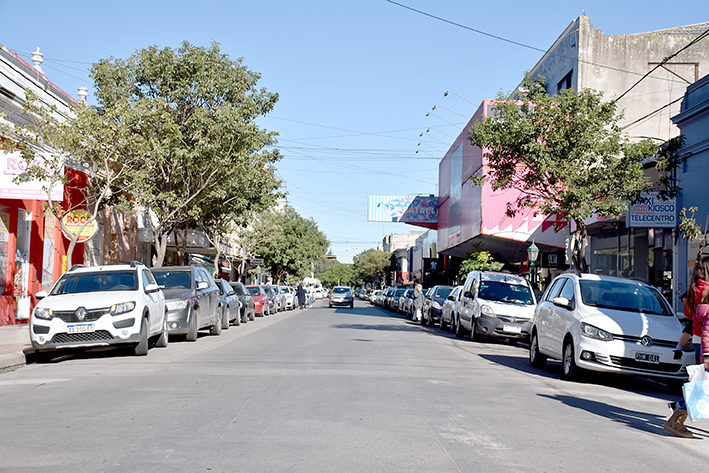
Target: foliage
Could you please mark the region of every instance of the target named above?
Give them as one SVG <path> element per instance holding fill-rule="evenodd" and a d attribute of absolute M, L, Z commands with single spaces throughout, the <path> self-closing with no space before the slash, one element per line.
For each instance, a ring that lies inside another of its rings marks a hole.
<path fill-rule="evenodd" d="M 386 281 L 386 276 L 391 265 L 391 258 L 392 254 L 388 252 L 373 249 L 369 249 L 353 257 L 353 262 L 355 275 L 361 280 L 363 284 L 370 284 L 379 288 L 383 287 Z"/>
<path fill-rule="evenodd" d="M 353 265 L 341 263 L 339 261 L 333 260 L 331 266 L 327 271 L 316 273 L 315 277 L 319 279 L 325 287 L 332 287 L 340 285 L 352 286 L 356 285 Z"/>
<path fill-rule="evenodd" d="M 324 234 L 318 228 L 316 223 L 311 219 L 302 218 L 292 207 L 286 205 L 282 210 L 273 209 L 265 211 L 258 215 L 249 231 L 253 244 L 251 253 L 261 255 L 264 259 L 264 266 L 269 268 L 275 279 L 280 281 L 288 274 L 302 278 L 309 274 L 315 260 L 323 255 L 329 246 L 329 242 Z"/>
<path fill-rule="evenodd" d="M 279 185 L 272 164 L 281 158 L 277 150 L 263 151 L 275 143 L 275 134 L 260 129 L 255 122 L 257 118 L 271 111 L 279 96 L 255 87 L 260 76 L 243 66 L 241 59 L 233 60 L 221 53 L 217 42 L 206 48 L 184 42 L 179 49 L 150 47 L 136 51 L 129 59 L 103 59 L 92 66 L 92 77 L 95 81 L 97 102 L 95 126 L 111 128 L 115 123 L 125 123 L 131 132 L 130 139 L 140 155 L 122 157 L 129 165 L 125 182 L 130 183 L 130 198 L 150 212 L 158 265 L 162 264 L 169 233 L 179 226 L 208 226 L 213 234 L 224 234 L 224 220 L 231 220 L 272 204 Z"/>
<path fill-rule="evenodd" d="M 701 226 L 695 222 L 695 212 L 699 209 L 696 207 L 690 207 L 689 209 L 683 208 L 679 213 L 679 217 L 680 221 L 679 228 L 682 237 L 688 240 L 701 240 L 696 260 L 699 261 L 704 250 L 708 243 L 709 235 L 709 217 L 707 220 L 707 224 L 705 230 L 702 230 Z"/>
<path fill-rule="evenodd" d="M 496 271 L 500 270 L 504 267 L 504 263 L 495 261 L 492 255 L 489 251 L 481 250 L 466 255 L 466 259 L 461 263 L 460 271 L 458 277 L 460 280 L 464 280 L 471 271 L 478 270 L 489 270 Z"/>
<path fill-rule="evenodd" d="M 576 223 L 573 264 L 584 272 L 587 267 L 583 257 L 587 232 L 584 221 L 594 214 L 606 217 L 618 217 L 627 209 L 628 201 L 633 202 L 652 184 L 643 171 L 642 159 L 657 153 L 657 146 L 648 139 L 634 143 L 621 133 L 618 123 L 623 114 L 618 114 L 615 102 L 602 102 L 602 93 L 586 89 L 577 93 L 572 90 L 564 90 L 553 96 L 547 95 L 543 76 L 532 81 L 526 78 L 521 89 L 526 92 L 515 100 L 507 100 L 501 94 L 490 117 L 483 118 L 471 128 L 470 143 L 483 149 L 488 171 L 483 179 L 490 182 L 494 190 L 513 189 L 519 191 L 519 197 L 508 203 L 507 214 L 512 216 L 525 207 L 544 214 L 565 214 Z"/>

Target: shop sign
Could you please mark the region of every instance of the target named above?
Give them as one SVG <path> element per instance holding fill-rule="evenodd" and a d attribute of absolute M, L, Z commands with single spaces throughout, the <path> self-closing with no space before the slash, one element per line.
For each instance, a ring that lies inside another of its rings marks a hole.
<path fill-rule="evenodd" d="M 644 192 L 636 203 L 629 206 L 626 222 L 627 226 L 631 228 L 675 228 L 677 224 L 677 208 L 675 199 L 665 200 L 658 199 L 658 192 Z"/>
<path fill-rule="evenodd" d="M 76 235 L 80 234 L 77 243 L 82 243 L 92 238 L 96 234 L 98 227 L 97 222 L 89 212 L 82 210 L 75 210 L 70 212 L 69 212 L 62 217 L 63 225 L 72 233 L 68 234 L 63 230 L 64 235 L 70 240 Z"/>

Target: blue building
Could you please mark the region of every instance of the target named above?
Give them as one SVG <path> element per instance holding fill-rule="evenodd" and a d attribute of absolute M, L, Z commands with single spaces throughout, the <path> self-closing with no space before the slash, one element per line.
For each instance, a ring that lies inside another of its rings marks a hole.
<path fill-rule="evenodd" d="M 672 121 L 679 127 L 686 140 L 682 151 L 686 159 L 678 170 L 677 177 L 682 190 L 678 200 L 678 209 L 694 207 L 699 208 L 694 216 L 697 224 L 706 232 L 709 213 L 709 187 L 707 187 L 707 176 L 709 176 L 709 74 L 688 87 L 682 102 L 680 113 L 672 117 Z M 677 293 L 680 294 L 686 290 L 689 284 L 696 257 L 700 247 L 700 240 L 688 240 L 678 237 L 677 253 L 678 267 L 678 282 Z M 709 254 L 708 246 L 703 254 Z"/>

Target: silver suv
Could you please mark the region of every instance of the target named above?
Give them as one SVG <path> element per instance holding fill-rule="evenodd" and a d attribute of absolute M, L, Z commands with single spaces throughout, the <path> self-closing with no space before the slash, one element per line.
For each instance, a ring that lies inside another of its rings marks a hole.
<path fill-rule="evenodd" d="M 492 337 L 505 338 L 514 343 L 520 339 L 528 339 L 536 301 L 531 285 L 525 278 L 507 273 L 488 271 L 471 271 L 467 277 L 463 287 L 463 292 L 459 305 L 458 316 L 451 323 L 451 329 L 460 337 L 466 332 L 470 332 L 472 340 L 478 340 L 481 335 Z"/>
<path fill-rule="evenodd" d="M 59 350 L 73 348 L 85 348 L 116 345 L 133 345 L 135 355 L 146 355 L 148 351 L 148 338 L 157 338 L 156 346 L 165 347 L 168 343 L 168 330 L 164 295 L 148 268 L 136 261 L 128 265 L 111 265 L 95 267 L 74 266 L 57 281 L 49 292 L 41 291 L 35 295 L 40 301 L 34 309 L 30 319 L 30 337 L 37 362 L 46 362 Z"/>

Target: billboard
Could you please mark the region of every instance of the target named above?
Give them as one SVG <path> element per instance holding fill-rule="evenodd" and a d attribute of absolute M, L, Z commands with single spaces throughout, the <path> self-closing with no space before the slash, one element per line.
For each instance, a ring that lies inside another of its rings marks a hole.
<path fill-rule="evenodd" d="M 675 228 L 677 224 L 677 208 L 675 199 L 665 200 L 658 199 L 658 192 L 643 192 L 640 199 L 634 204 L 630 205 L 626 221 L 627 225 L 632 228 Z"/>
<path fill-rule="evenodd" d="M 437 223 L 438 209 L 438 198 L 432 195 L 426 196 L 416 196 L 412 195 L 404 196 L 394 196 L 370 195 L 368 198 L 368 222 L 375 222 L 427 223 L 433 224 Z"/>

